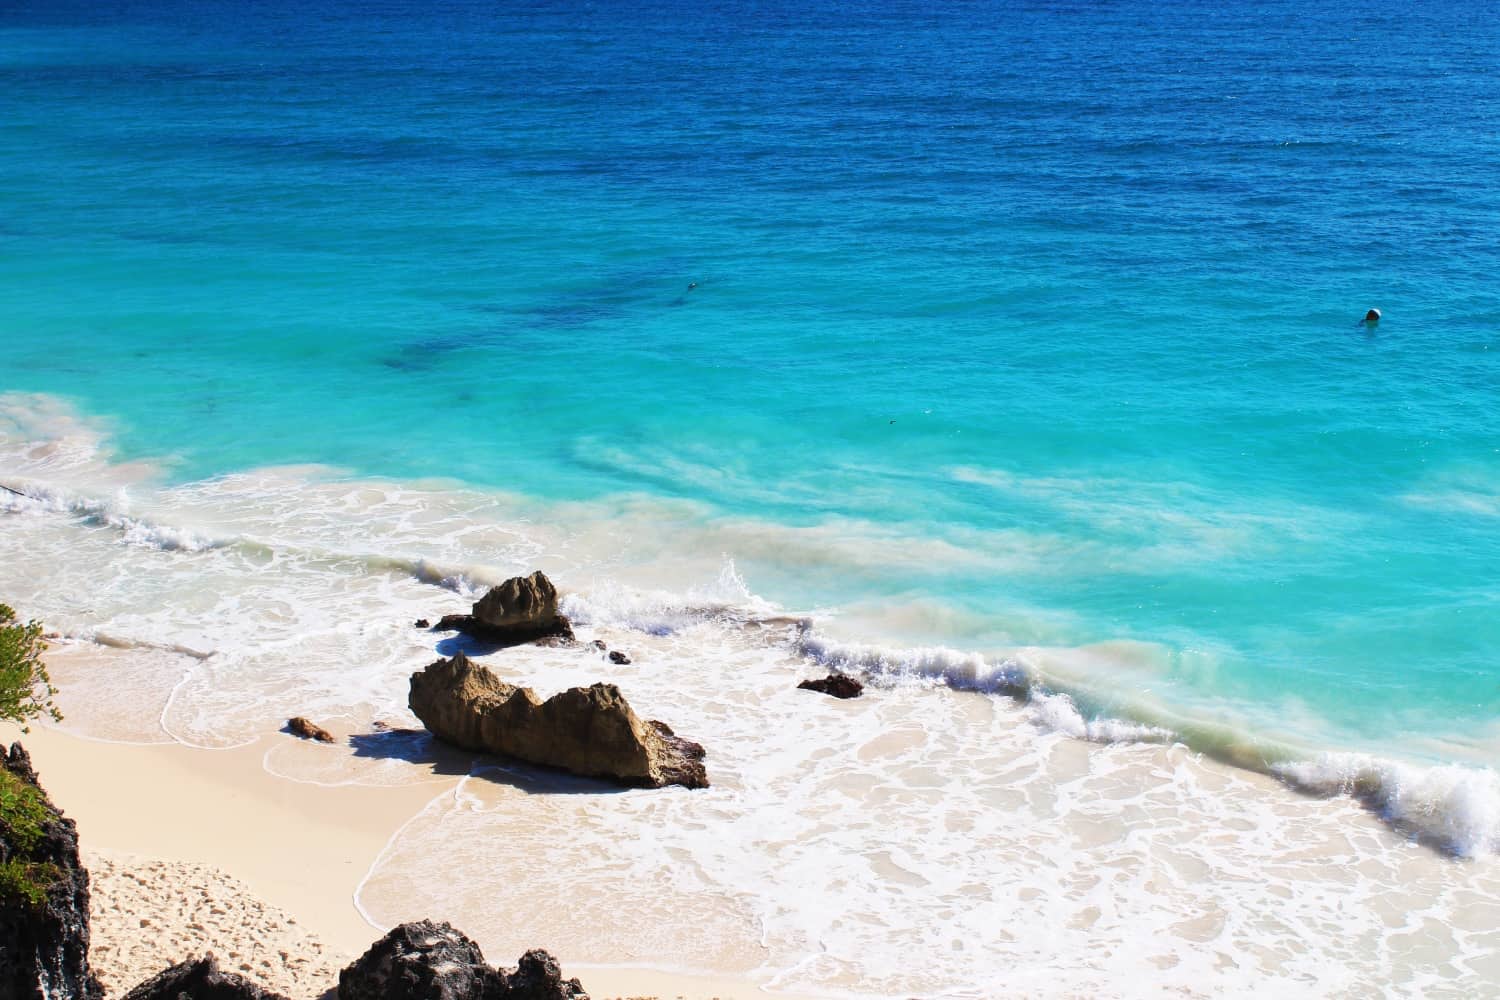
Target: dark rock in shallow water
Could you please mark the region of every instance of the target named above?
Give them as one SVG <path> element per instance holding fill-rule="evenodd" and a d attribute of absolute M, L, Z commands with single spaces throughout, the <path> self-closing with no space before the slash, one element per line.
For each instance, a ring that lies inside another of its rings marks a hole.
<path fill-rule="evenodd" d="M 663 722 L 643 722 L 630 707 L 616 686 L 603 684 L 569 689 L 541 703 L 531 690 L 503 682 L 485 667 L 472 662 L 461 652 L 448 660 L 439 660 L 411 677 L 409 707 L 437 738 L 465 749 L 496 753 L 590 777 L 608 778 L 625 784 L 658 787 L 677 783 L 692 788 L 708 786 L 701 745 L 678 738 Z"/>
<path fill-rule="evenodd" d="M 565 631 L 543 637 L 535 640 L 535 645 L 553 648 L 564 648 L 576 645 L 576 640 L 570 628 Z"/>
<path fill-rule="evenodd" d="M 121 1000 L 288 1000 L 281 995 L 266 990 L 254 982 L 237 974 L 224 972 L 219 969 L 215 957 L 210 953 L 201 958 L 179 963 L 136 986 Z"/>
<path fill-rule="evenodd" d="M 425 618 L 415 620 L 414 627 L 420 629 L 425 629 L 430 628 L 430 622 Z"/>
<path fill-rule="evenodd" d="M 531 631 L 511 629 L 497 629 L 484 623 L 471 615 L 444 615 L 433 628 L 438 631 L 460 631 L 476 639 L 502 647 L 535 642 L 540 644 L 559 645 L 571 644 L 576 638 L 566 617 L 558 616 L 554 623 L 542 631 Z"/>
<path fill-rule="evenodd" d="M 304 717 L 291 717 L 286 724 L 286 730 L 292 734 L 305 739 L 328 743 L 336 742 L 334 736 L 326 730 L 314 724 Z"/>
<path fill-rule="evenodd" d="M 618 665 L 623 665 L 630 664 L 631 660 L 629 656 L 623 652 L 619 651 L 611 651 L 608 655 L 610 661 Z"/>
<path fill-rule="evenodd" d="M 554 585 L 542 572 L 537 571 L 526 577 L 514 577 L 490 589 L 472 608 L 473 617 L 494 628 L 514 628 L 531 629 L 545 626 L 558 618 L 557 593 Z"/>
<path fill-rule="evenodd" d="M 434 627 L 434 631 L 456 631 L 496 646 L 519 646 L 531 642 L 546 646 L 567 646 L 573 643 L 573 625 L 560 615 L 545 631 L 518 631 L 513 628 L 493 628 L 471 615 L 444 615 Z"/>
<path fill-rule="evenodd" d="M 574 637 L 569 621 L 557 611 L 557 590 L 544 574 L 538 571 L 527 577 L 514 577 L 491 589 L 473 606 L 470 615 L 444 615 L 435 627 L 441 630 L 456 629 L 477 638 L 503 645 L 513 645 L 548 638 L 554 638 L 572 641 Z"/>
<path fill-rule="evenodd" d="M 578 979 L 563 981 L 557 961 L 544 950 L 527 951 L 515 972 L 505 973 L 487 965 L 477 944 L 446 923 L 435 924 L 427 920 L 400 925 L 389 932 L 339 975 L 338 1000 L 588 1000 Z"/>
<path fill-rule="evenodd" d="M 103 990 L 89 970 L 89 884 L 87 872 L 80 864 L 75 822 L 63 817 L 41 790 L 27 753 L 19 742 L 0 761 L 6 772 L 0 777 L 7 801 L 0 824 L 0 998 L 7 1000 L 100 1000 Z"/>
<path fill-rule="evenodd" d="M 863 684 L 857 680 L 844 674 L 830 673 L 826 678 L 805 680 L 799 684 L 797 688 L 815 691 L 843 699 L 859 697 L 863 690 Z"/>

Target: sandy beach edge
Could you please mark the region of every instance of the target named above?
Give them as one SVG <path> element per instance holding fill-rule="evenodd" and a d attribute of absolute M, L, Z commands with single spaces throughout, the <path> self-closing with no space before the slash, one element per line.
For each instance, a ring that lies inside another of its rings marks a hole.
<path fill-rule="evenodd" d="M 368 923 L 354 905 L 354 892 L 394 833 L 436 796 L 452 791 L 457 778 L 436 776 L 430 781 L 397 786 L 319 785 L 286 780 L 266 772 L 262 762 L 272 736 L 233 750 L 202 750 L 175 744 L 138 745 L 94 741 L 51 727 L 33 726 L 29 735 L 6 723 L 0 729 L 4 744 L 19 740 L 28 748 L 45 789 L 64 814 L 77 822 L 84 858 L 106 859 L 124 870 L 133 887 L 148 881 L 137 874 L 149 872 L 157 882 L 181 881 L 197 873 L 221 874 L 219 894 L 253 893 L 250 912 L 267 914 L 271 925 L 242 932 L 269 937 L 287 934 L 286 915 L 295 929 L 285 942 L 296 946 L 311 937 L 324 943 L 328 968 L 336 968 L 362 953 L 382 932 Z M 703 976 L 651 969 L 580 964 L 559 953 L 564 975 L 579 977 L 592 997 L 737 998 L 773 996 L 790 1000 L 819 1000 L 818 996 L 768 991 L 755 983 L 730 976 Z M 94 937 L 143 937 L 141 919 L 153 921 L 154 932 L 200 952 L 230 953 L 236 942 L 216 939 L 216 925 L 198 920 L 179 904 L 176 913 L 95 913 Z M 116 974 L 124 988 L 188 956 L 172 953 L 168 943 L 160 956 Z M 322 981 L 327 972 L 310 971 L 294 983 L 315 997 L 337 983 Z M 137 893 L 122 910 L 151 906 L 150 896 Z M 486 955 L 494 965 L 512 966 L 518 956 Z M 130 921 L 127 927 L 100 926 L 113 920 Z M 182 899 L 182 886 L 172 886 L 174 898 Z M 258 943 L 276 950 L 274 940 Z"/>

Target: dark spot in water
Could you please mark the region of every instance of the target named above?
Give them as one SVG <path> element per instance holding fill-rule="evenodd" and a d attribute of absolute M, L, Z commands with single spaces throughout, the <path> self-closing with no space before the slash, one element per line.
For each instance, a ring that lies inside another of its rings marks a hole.
<path fill-rule="evenodd" d="M 488 346 L 508 340 L 510 336 L 509 329 L 493 329 L 432 337 L 404 345 L 399 348 L 399 353 L 381 359 L 382 364 L 395 370 L 414 372 L 427 371 L 441 363 L 445 356 L 465 348 Z"/>
<path fill-rule="evenodd" d="M 382 358 L 381 364 L 393 370 L 405 372 L 418 372 L 430 369 L 434 363 L 432 359 L 419 356 L 398 356 Z"/>
<path fill-rule="evenodd" d="M 531 308 L 524 313 L 535 325 L 558 328 L 578 328 L 599 322 L 618 318 L 626 312 L 621 307 L 587 301 L 573 302 L 562 301 L 548 303 Z"/>
<path fill-rule="evenodd" d="M 549 346 L 557 331 L 616 325 L 635 314 L 684 305 L 689 293 L 701 287 L 703 280 L 688 280 L 685 291 L 670 299 L 668 289 L 678 286 L 690 262 L 679 259 L 667 259 L 648 266 L 620 269 L 579 280 L 573 287 L 549 292 L 528 303 L 515 305 L 493 302 L 454 302 L 450 308 L 491 316 L 508 316 L 514 319 L 508 324 L 427 337 L 401 346 L 394 353 L 381 359 L 381 364 L 395 371 L 424 372 L 441 363 L 443 356 L 466 348 L 483 349 L 504 345 L 513 350 L 526 351 L 528 339 L 545 337 Z"/>
<path fill-rule="evenodd" d="M 621 269 L 605 274 L 571 289 L 558 291 L 519 311 L 520 315 L 541 327 L 574 329 L 625 318 L 634 313 L 684 304 L 686 291 L 670 299 L 668 290 L 681 278 L 685 260 L 668 259 L 649 266 Z M 702 282 L 690 281 L 686 287 L 689 292 Z"/>
<path fill-rule="evenodd" d="M 439 354 L 455 351 L 468 346 L 484 343 L 493 338 L 483 333 L 470 333 L 459 335 L 450 335 L 425 339 L 410 346 L 408 350 L 424 353 Z"/>
<path fill-rule="evenodd" d="M 688 295 L 700 287 L 700 281 L 690 281 L 683 293 L 675 298 L 668 304 L 674 307 L 679 307 L 688 303 Z"/>

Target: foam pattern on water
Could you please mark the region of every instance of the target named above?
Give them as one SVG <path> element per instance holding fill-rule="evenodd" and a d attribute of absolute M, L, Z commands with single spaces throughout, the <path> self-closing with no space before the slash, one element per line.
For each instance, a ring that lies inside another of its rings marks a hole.
<path fill-rule="evenodd" d="M 743 972 L 773 987 L 973 998 L 1002 991 L 1071 992 L 1240 992 L 1253 986 L 1298 995 L 1393 995 L 1477 991 L 1497 976 L 1492 773 L 1311 756 L 1276 772 L 1316 797 L 1198 755 L 1157 724 L 1097 713 L 1067 679 L 1102 657 L 1148 670 L 1157 651 L 1144 644 L 995 655 L 845 642 L 824 635 L 824 615 L 780 615 L 717 552 L 696 585 L 654 589 L 631 583 L 617 552 L 588 547 L 618 527 L 582 519 L 552 523 L 520 499 L 447 486 L 357 479 L 324 469 L 270 469 L 173 486 L 155 483 L 148 467 L 113 464 L 101 440 L 67 422 L 68 434 L 0 437 L 8 494 L 0 520 L 1 581 L 19 609 L 68 635 L 58 666 L 68 724 L 93 737 L 224 748 L 267 739 L 266 769 L 291 781 L 386 784 L 463 779 L 403 826 L 371 869 L 357 902 L 380 925 L 419 915 L 452 918 L 496 955 L 542 944 L 584 962 L 667 964 Z M 484 585 L 541 564 L 557 577 L 582 638 L 627 651 L 633 662 L 616 665 L 586 642 L 571 648 L 520 647 L 482 656 L 503 677 L 547 693 L 600 680 L 619 684 L 642 717 L 661 719 L 707 748 L 710 790 L 622 791 L 443 750 L 417 732 L 405 704 L 407 674 L 463 643 L 413 627 L 413 619 L 461 610 Z M 866 697 L 845 703 L 795 688 L 797 680 L 835 666 L 871 681 Z M 291 714 L 327 722 L 347 743 L 325 748 L 273 735 Z M 167 536 L 213 539 L 208 545 L 142 544 L 133 524 Z M 1462 862 L 1400 834 L 1407 829 L 1476 858 Z M 128 696 L 100 697 L 117 677 Z M 435 856 L 451 877 L 429 878 Z"/>
<path fill-rule="evenodd" d="M 733 633 L 707 622 L 665 634 L 601 632 L 635 658 L 628 667 L 561 650 L 507 650 L 486 659 L 501 675 L 548 691 L 598 678 L 621 684 L 640 710 L 706 745 L 711 790 L 623 793 L 518 767 L 477 770 L 454 798 L 436 803 L 399 833 L 360 893 L 361 906 L 381 925 L 427 910 L 463 915 L 486 949 L 512 950 L 528 938 L 595 962 L 661 961 L 662 955 L 698 956 L 683 966 L 736 968 L 786 989 L 856 989 L 892 996 L 991 996 L 1008 991 L 1119 993 L 1122 983 L 1208 994 L 1272 988 L 1291 995 L 1401 995 L 1426 985 L 1476 989 L 1491 967 L 1492 871 L 1454 862 L 1392 835 L 1351 799 L 1301 798 L 1252 773 L 1227 769 L 1177 746 L 1085 743 L 1052 729 L 1032 705 L 916 685 L 874 689 L 858 701 L 840 702 L 793 688 L 808 667 L 765 633 Z M 412 875 L 433 855 L 464 873 L 439 884 Z M 758 955 L 726 954 L 724 942 L 759 939 Z"/>

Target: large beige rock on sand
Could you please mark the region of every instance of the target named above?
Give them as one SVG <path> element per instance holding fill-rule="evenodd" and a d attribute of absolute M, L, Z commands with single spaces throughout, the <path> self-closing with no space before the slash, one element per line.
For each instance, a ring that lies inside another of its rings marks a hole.
<path fill-rule="evenodd" d="M 695 788 L 708 787 L 701 745 L 676 737 L 668 726 L 658 721 L 641 721 L 615 685 L 599 684 L 566 690 L 542 702 L 530 689 L 508 684 L 460 652 L 450 659 L 439 660 L 411 677 L 409 706 L 428 729 L 441 740 L 468 750 L 495 753 L 585 776 L 611 779 L 627 785 L 658 787 L 674 784 Z"/>

